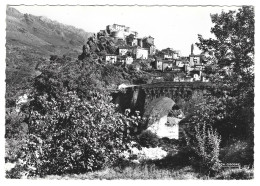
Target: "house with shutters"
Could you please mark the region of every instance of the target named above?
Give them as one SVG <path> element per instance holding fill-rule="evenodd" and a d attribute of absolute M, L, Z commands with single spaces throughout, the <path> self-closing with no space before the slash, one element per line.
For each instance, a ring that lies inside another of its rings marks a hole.
<path fill-rule="evenodd" d="M 132 48 L 131 50 L 131 47 L 127 46 L 119 46 L 118 49 L 118 55 L 120 56 L 124 56 L 128 54 L 130 51 L 131 53 Z"/>
<path fill-rule="evenodd" d="M 136 60 L 137 59 L 148 59 L 148 49 L 139 47 L 140 46 L 136 46 L 134 47 L 133 48 L 133 54 Z"/>
<path fill-rule="evenodd" d="M 196 55 L 193 53 L 194 47 L 193 43 L 191 46 L 191 54 L 189 56 L 189 63 L 190 67 L 198 66 L 202 66 L 204 65 L 204 61 L 205 57 L 204 56 L 200 54 L 201 55 Z"/>
<path fill-rule="evenodd" d="M 115 63 L 117 60 L 117 55 L 111 54 L 106 54 L 105 57 L 105 61 L 108 63 Z"/>

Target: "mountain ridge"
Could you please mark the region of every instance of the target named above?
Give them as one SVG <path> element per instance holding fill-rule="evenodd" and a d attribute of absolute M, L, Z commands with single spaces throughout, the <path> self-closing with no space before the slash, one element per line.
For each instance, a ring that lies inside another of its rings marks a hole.
<path fill-rule="evenodd" d="M 36 16 L 29 14 L 23 14 L 14 8 L 10 7 L 7 7 L 6 16 L 6 36 L 7 44 L 9 40 L 16 41 L 26 45 L 32 46 L 41 47 L 42 52 L 46 55 L 55 54 L 62 55 L 63 53 L 73 55 L 73 57 L 77 56 L 76 52 L 80 52 L 82 46 L 93 33 L 87 32 L 83 30 L 70 25 L 66 25 L 57 21 L 54 21 L 46 17 L 42 16 Z"/>
<path fill-rule="evenodd" d="M 15 96 L 22 93 L 21 90 L 25 90 L 29 87 L 29 80 L 37 74 L 36 66 L 40 63 L 44 63 L 49 61 L 50 55 L 57 55 L 61 56 L 65 55 L 73 59 L 77 59 L 78 55 L 82 52 L 82 46 L 85 44 L 89 37 L 93 36 L 93 33 L 87 32 L 82 29 L 79 29 L 73 26 L 63 24 L 42 16 L 35 16 L 27 13 L 23 14 L 13 7 L 8 6 L 6 10 L 6 83 L 6 98 Z"/>

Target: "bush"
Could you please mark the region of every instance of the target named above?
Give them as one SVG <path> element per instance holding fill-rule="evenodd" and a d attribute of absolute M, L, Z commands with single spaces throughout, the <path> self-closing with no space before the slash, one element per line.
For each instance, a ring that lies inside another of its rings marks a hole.
<path fill-rule="evenodd" d="M 206 132 L 206 124 L 202 125 L 202 126 L 198 124 L 195 128 L 195 140 L 193 144 L 193 148 L 195 152 L 197 155 L 194 159 L 193 165 L 198 168 L 202 171 L 214 173 L 220 169 L 220 162 L 219 157 L 220 145 L 221 139 L 217 132 L 212 129 L 210 126 Z"/>
<path fill-rule="evenodd" d="M 8 111 L 6 113 L 5 120 L 6 124 L 5 129 L 6 129 L 5 134 L 5 138 L 13 138 L 17 139 L 21 137 L 22 134 L 26 133 L 26 125 L 23 121 L 25 117 L 25 116 L 17 112 L 16 112 L 14 108 L 10 108 L 12 109 L 8 109 Z"/>
<path fill-rule="evenodd" d="M 241 141 L 243 140 L 239 140 L 221 149 L 220 154 L 220 158 L 222 162 L 231 163 L 239 163 L 243 166 L 244 165 L 248 165 L 252 166 L 254 162 L 254 145 L 252 141 L 251 140 Z"/>
<path fill-rule="evenodd" d="M 29 176 L 43 176 L 49 174 L 80 173 L 97 170 L 109 165 L 113 163 L 118 157 L 120 153 L 128 148 L 127 144 L 131 138 L 129 133 L 133 125 L 137 125 L 135 120 L 117 112 L 115 105 L 111 103 L 111 97 L 104 93 L 104 85 L 101 81 L 101 73 L 98 65 L 78 61 L 74 63 L 60 64 L 52 64 L 47 68 L 42 70 L 42 74 L 36 78 L 29 95 L 30 101 L 24 110 L 28 127 L 28 135 L 21 150 L 24 155 L 20 157 L 24 163 L 22 167 Z"/>
<path fill-rule="evenodd" d="M 108 100 L 100 95 L 93 97 L 91 101 L 81 99 L 73 92 L 67 92 L 62 95 L 62 100 L 48 99 L 48 95 L 37 96 L 31 104 L 31 108 L 29 122 L 29 130 L 32 137 L 27 143 L 28 147 L 26 150 L 27 158 L 26 162 L 36 169 L 32 174 L 41 175 L 50 174 L 79 173 L 97 170 L 114 162 L 120 153 L 128 147 L 126 145 L 130 138 L 127 132 L 128 129 L 134 121 L 119 113 L 115 113 L 115 105 L 108 103 Z M 41 103 L 42 107 L 36 107 Z"/>
<path fill-rule="evenodd" d="M 241 169 L 235 169 L 227 170 L 222 172 L 216 176 L 216 179 L 226 179 L 230 180 L 231 179 L 240 180 L 244 180 L 253 179 L 254 177 L 254 173 L 253 169 L 243 168 Z"/>
<path fill-rule="evenodd" d="M 172 169 L 178 167 L 190 166 L 190 158 L 195 156 L 195 154 L 193 150 L 188 146 L 184 146 L 186 147 L 179 147 L 178 150 L 172 150 L 168 152 L 167 156 L 160 160 L 158 160 L 154 161 L 155 165 L 161 168 L 165 168 Z"/>
<path fill-rule="evenodd" d="M 179 150 L 177 150 L 179 146 L 179 144 L 180 144 L 178 139 L 170 139 L 166 137 L 159 139 L 159 145 L 157 146 L 162 147 L 162 149 L 168 152 L 172 151 L 176 151 L 175 152 Z"/>
<path fill-rule="evenodd" d="M 142 132 L 138 137 L 138 143 L 143 147 L 145 147 L 150 148 L 148 147 L 153 147 L 153 148 L 158 146 L 159 142 L 159 139 L 157 135 L 148 130 L 146 130 Z"/>
<path fill-rule="evenodd" d="M 5 144 L 5 159 L 6 163 L 9 162 L 14 162 L 18 159 L 23 155 L 22 150 L 24 146 L 27 139 L 28 128 L 27 124 L 23 122 L 25 116 L 16 112 L 13 108 L 8 110 L 10 111 L 6 112 L 6 118 L 5 116 L 6 121 L 5 128 L 6 129 L 5 134 L 6 143 Z"/>
<path fill-rule="evenodd" d="M 24 168 L 24 167 L 20 165 L 16 165 L 15 167 L 10 170 L 6 171 L 6 178 L 17 179 L 21 178 L 23 176 Z"/>
<path fill-rule="evenodd" d="M 58 60 L 59 59 L 58 55 L 50 55 L 50 60 L 53 61 Z"/>

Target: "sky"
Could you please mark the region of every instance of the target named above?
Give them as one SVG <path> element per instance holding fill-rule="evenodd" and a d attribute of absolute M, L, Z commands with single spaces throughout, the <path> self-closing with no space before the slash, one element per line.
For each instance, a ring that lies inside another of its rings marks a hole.
<path fill-rule="evenodd" d="M 142 6 L 15 6 L 15 8 L 22 13 L 26 13 L 38 16 L 44 16 L 56 21 L 82 29 L 88 32 L 97 32 L 100 30 L 105 29 L 107 25 L 114 24 L 119 24 L 128 26 L 133 30 L 138 32 L 140 37 L 149 36 L 149 35 L 155 38 L 155 45 L 159 50 L 169 47 L 180 51 L 183 56 L 189 55 L 191 50 L 191 44 L 198 42 L 198 34 L 201 34 L 204 38 L 215 37 L 210 33 L 210 29 L 213 25 L 211 21 L 210 14 L 221 13 L 221 11 L 235 10 L 239 7 L 231 6 L 226 7 L 216 6 L 209 6 L 205 7 L 197 6 Z M 195 47 L 194 51 L 195 55 L 200 53 L 199 49 Z"/>

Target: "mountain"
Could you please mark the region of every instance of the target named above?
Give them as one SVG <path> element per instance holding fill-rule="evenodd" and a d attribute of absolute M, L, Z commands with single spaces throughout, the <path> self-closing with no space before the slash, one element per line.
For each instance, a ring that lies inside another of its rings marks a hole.
<path fill-rule="evenodd" d="M 6 14 L 7 15 L 6 20 L 7 27 L 6 28 L 6 35 L 7 43 L 13 41 L 36 48 L 40 53 L 47 55 L 52 54 L 63 55 L 61 54 L 73 55 L 77 52 L 80 52 L 82 46 L 93 33 L 89 33 L 84 31 L 85 30 L 75 28 L 75 27 L 62 24 L 56 21 L 53 21 L 45 17 L 40 16 L 36 16 L 29 14 L 23 14 L 13 8 L 9 7 L 8 6 Z"/>
<path fill-rule="evenodd" d="M 56 21 L 51 20 L 45 17 L 28 14 L 23 14 L 11 7 L 7 7 L 6 16 L 6 76 L 7 94 L 10 87 L 24 86 L 20 84 L 27 83 L 27 79 L 35 75 L 36 71 L 35 70 L 36 65 L 40 62 L 48 61 L 50 55 L 64 55 L 71 57 L 72 59 L 77 57 L 82 51 L 82 46 L 94 33 L 85 32 L 84 30 L 76 28 L 72 26 L 62 24 Z"/>

